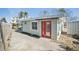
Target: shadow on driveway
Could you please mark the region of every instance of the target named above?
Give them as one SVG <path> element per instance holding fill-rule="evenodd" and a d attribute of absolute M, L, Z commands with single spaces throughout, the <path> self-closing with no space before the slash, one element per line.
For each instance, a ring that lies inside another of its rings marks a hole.
<path fill-rule="evenodd" d="M 29 36 L 36 38 L 40 38 L 40 36 L 32 34 L 26 32 L 22 32 L 19 28 L 18 30 L 15 31 L 17 32 L 28 35 Z"/>

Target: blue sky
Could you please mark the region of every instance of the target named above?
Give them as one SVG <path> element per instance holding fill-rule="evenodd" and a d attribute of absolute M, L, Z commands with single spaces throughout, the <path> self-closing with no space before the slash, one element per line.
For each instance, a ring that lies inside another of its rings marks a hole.
<path fill-rule="evenodd" d="M 49 14 L 55 14 L 55 12 L 56 8 L 0 8 L 0 17 L 6 17 L 8 22 L 11 21 L 11 17 L 16 16 L 17 16 L 20 11 L 27 11 L 30 17 L 38 17 L 36 16 L 40 15 L 41 12 L 45 10 L 49 12 Z M 79 18 L 79 8 L 68 8 L 68 11 L 69 9 L 72 13 L 71 16 L 78 16 Z"/>

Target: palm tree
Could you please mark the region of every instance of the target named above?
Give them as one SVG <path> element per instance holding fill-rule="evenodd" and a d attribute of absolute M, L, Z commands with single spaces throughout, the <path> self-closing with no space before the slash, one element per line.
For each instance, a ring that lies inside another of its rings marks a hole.
<path fill-rule="evenodd" d="M 22 11 L 18 14 L 19 18 L 20 18 L 24 17 L 22 16 L 23 12 Z"/>
<path fill-rule="evenodd" d="M 24 16 L 28 17 L 28 13 L 26 12 L 24 12 Z"/>
<path fill-rule="evenodd" d="M 19 16 L 19 18 L 26 17 L 28 16 L 28 12 L 24 12 L 22 11 L 18 14 Z"/>
<path fill-rule="evenodd" d="M 40 12 L 39 16 L 47 16 L 49 14 L 48 11 L 44 10 L 45 11 Z"/>

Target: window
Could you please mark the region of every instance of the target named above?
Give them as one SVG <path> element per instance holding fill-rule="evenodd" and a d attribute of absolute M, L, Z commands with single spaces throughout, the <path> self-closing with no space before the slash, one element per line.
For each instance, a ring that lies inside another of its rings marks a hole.
<path fill-rule="evenodd" d="M 24 24 L 28 23 L 26 22 L 25 20 Z"/>
<path fill-rule="evenodd" d="M 32 29 L 37 30 L 37 22 L 32 22 Z"/>
<path fill-rule="evenodd" d="M 50 22 L 47 22 L 46 25 L 46 32 L 50 32 Z"/>

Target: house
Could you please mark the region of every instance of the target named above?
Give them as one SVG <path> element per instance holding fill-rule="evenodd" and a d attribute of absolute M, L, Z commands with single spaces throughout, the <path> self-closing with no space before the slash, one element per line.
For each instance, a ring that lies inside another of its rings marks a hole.
<path fill-rule="evenodd" d="M 67 25 L 68 30 L 67 28 L 67 34 L 71 35 L 75 35 L 79 36 L 79 18 L 73 18 L 73 20 L 69 21 Z"/>
<path fill-rule="evenodd" d="M 38 17 L 34 19 L 35 18 L 27 18 L 21 21 L 22 23 L 22 31 L 25 32 L 35 35 L 37 35 L 41 37 L 45 37 L 53 39 L 58 40 L 61 34 L 62 27 L 61 20 L 59 17 L 55 16 L 47 16 L 43 17 Z"/>

